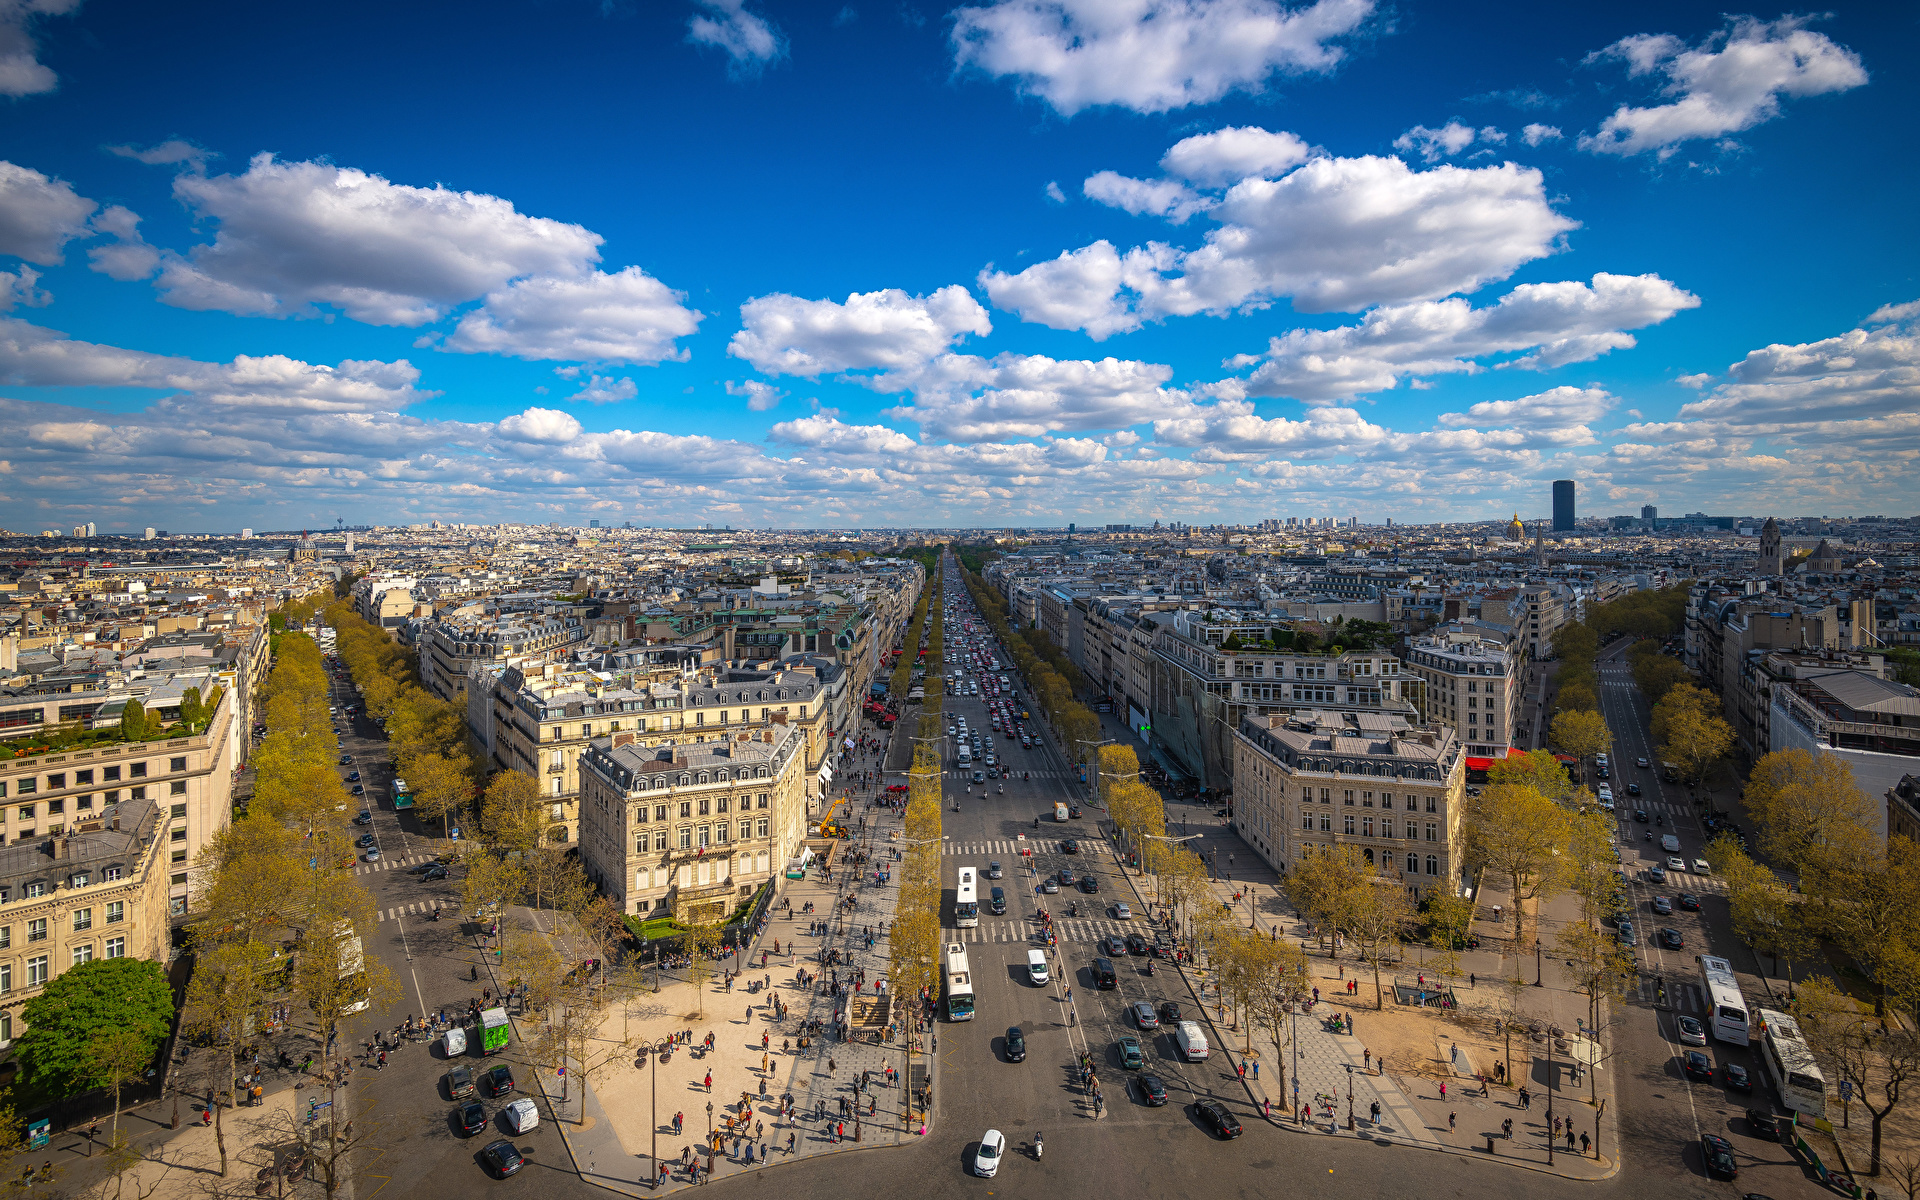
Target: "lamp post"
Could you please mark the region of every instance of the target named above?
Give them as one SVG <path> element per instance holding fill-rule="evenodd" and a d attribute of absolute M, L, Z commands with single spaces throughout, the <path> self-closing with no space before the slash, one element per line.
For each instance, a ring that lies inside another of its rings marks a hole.
<path fill-rule="evenodd" d="M 650 1097 L 652 1125 L 652 1136 L 650 1150 L 651 1177 L 649 1186 L 656 1189 L 660 1184 L 658 1149 L 657 1144 L 659 1123 L 657 1119 L 657 1067 L 659 1062 L 668 1052 L 669 1041 L 665 1037 L 650 1045 L 643 1043 L 639 1052 L 639 1058 L 650 1066 Z"/>

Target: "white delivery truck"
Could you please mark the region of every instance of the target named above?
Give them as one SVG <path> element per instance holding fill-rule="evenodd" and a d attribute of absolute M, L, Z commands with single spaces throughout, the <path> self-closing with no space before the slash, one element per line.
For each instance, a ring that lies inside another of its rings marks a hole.
<path fill-rule="evenodd" d="M 1063 801 L 1056 801 L 1054 808 L 1054 819 L 1058 822 L 1067 822 L 1070 818 L 1068 805 Z"/>
<path fill-rule="evenodd" d="M 1037 986 L 1044 986 L 1049 983 L 1050 978 L 1045 950 L 1031 948 L 1028 952 L 1028 961 L 1027 966 L 1030 982 Z"/>
<path fill-rule="evenodd" d="M 1174 1031 L 1174 1043 L 1185 1061 L 1200 1061 L 1208 1058 L 1210 1050 L 1205 1034 L 1196 1022 L 1184 1021 L 1177 1024 Z"/>

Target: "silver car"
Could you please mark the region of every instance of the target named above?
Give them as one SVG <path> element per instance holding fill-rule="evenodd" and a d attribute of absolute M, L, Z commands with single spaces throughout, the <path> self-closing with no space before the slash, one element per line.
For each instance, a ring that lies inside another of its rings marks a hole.
<path fill-rule="evenodd" d="M 1116 902 L 1113 907 L 1113 917 L 1117 920 L 1130 920 L 1131 916 L 1130 906 L 1124 902 Z"/>
<path fill-rule="evenodd" d="M 1682 1045 L 1705 1046 L 1707 1041 L 1704 1027 L 1694 1018 L 1682 1015 L 1676 1017 L 1677 1039 Z"/>

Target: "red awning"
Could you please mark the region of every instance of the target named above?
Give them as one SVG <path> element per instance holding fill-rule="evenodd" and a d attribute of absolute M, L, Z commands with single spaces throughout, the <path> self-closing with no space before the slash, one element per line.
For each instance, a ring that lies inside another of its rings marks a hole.
<path fill-rule="evenodd" d="M 1492 764 L 1492 758 L 1467 756 L 1465 760 L 1467 770 L 1486 772 Z"/>

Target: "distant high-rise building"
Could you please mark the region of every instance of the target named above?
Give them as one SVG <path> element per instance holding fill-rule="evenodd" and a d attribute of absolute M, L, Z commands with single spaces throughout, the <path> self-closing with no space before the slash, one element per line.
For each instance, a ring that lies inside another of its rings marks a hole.
<path fill-rule="evenodd" d="M 352 554 L 355 552 L 356 542 L 354 533 L 348 532 L 345 537 L 345 553 Z"/>
<path fill-rule="evenodd" d="M 241 540 L 249 540 L 254 538 L 254 530 L 251 528 L 243 528 L 240 534 Z"/>
<path fill-rule="evenodd" d="M 84 527 L 84 536 L 91 538 L 98 536 L 97 531 L 97 523 L 93 522 L 88 522 Z"/>
<path fill-rule="evenodd" d="M 75 538 L 84 538 L 88 536 L 86 525 L 79 525 L 72 528 L 72 536 Z"/>
<path fill-rule="evenodd" d="M 155 539 L 156 531 L 154 527 L 146 527 L 144 530 L 144 539 L 149 540 Z"/>
<path fill-rule="evenodd" d="M 1759 544 L 1759 574 L 1763 576 L 1782 575 L 1784 568 L 1784 554 L 1781 534 L 1777 523 L 1773 517 L 1769 517 L 1762 528 Z"/>
<path fill-rule="evenodd" d="M 602 527 L 600 519 L 590 519 L 589 528 L 594 529 L 598 529 Z"/>
<path fill-rule="evenodd" d="M 1552 483 L 1552 529 L 1556 532 L 1570 532 L 1576 529 L 1575 482 L 1571 480 L 1557 480 Z"/>
<path fill-rule="evenodd" d="M 1650 530 L 1657 528 L 1657 517 L 1658 513 L 1657 506 L 1647 505 L 1641 509 L 1641 519 L 1645 527 Z"/>

